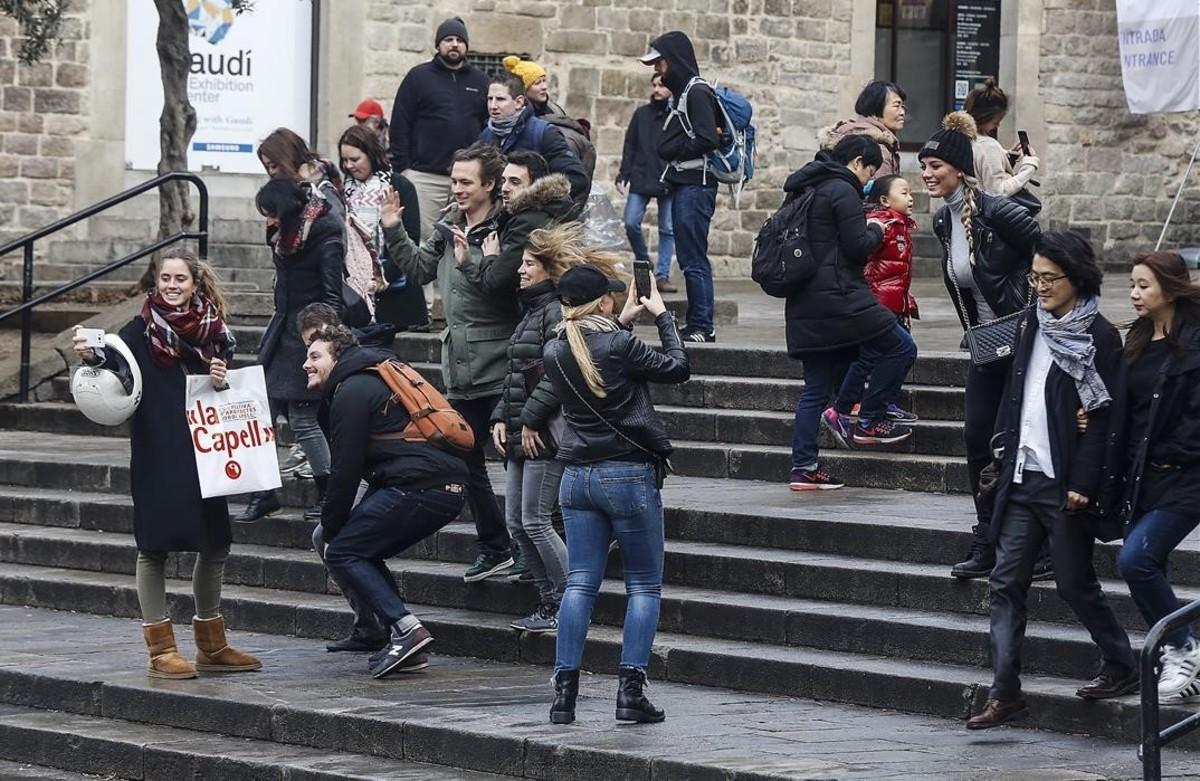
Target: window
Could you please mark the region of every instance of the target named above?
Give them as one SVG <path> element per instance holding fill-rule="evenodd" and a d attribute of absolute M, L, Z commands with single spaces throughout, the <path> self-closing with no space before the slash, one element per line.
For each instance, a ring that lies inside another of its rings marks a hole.
<path fill-rule="evenodd" d="M 950 56 L 949 0 L 877 0 L 875 51 L 876 77 L 899 84 L 907 92 L 907 117 L 901 140 L 902 148 L 915 150 L 939 127 L 941 119 L 948 109 Z"/>
<path fill-rule="evenodd" d="M 501 74 L 508 72 L 503 63 L 503 59 L 509 54 L 497 54 L 469 52 L 469 60 L 471 64 L 485 72 L 489 78 Z M 530 55 L 526 53 L 521 53 L 517 55 L 523 60 L 528 60 L 532 59 Z"/>

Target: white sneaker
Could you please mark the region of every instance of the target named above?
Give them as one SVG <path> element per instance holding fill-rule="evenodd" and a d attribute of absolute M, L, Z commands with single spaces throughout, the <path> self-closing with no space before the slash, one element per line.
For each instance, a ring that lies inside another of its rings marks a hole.
<path fill-rule="evenodd" d="M 1200 672 L 1200 646 L 1191 638 L 1184 647 L 1164 646 L 1161 655 L 1161 671 L 1158 684 L 1159 697 L 1164 698 L 1180 696 L 1195 683 Z"/>

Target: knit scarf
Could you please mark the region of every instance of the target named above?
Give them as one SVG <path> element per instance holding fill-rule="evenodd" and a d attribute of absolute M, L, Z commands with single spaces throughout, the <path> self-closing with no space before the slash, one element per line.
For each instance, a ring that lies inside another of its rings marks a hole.
<path fill-rule="evenodd" d="M 1098 303 L 1095 297 L 1079 298 L 1071 311 L 1060 319 L 1039 306 L 1036 310 L 1040 330 L 1047 344 L 1054 363 L 1074 380 L 1082 404 L 1086 412 L 1101 408 L 1111 403 L 1111 397 L 1095 366 L 1095 347 L 1089 330 L 1098 313 Z"/>
<path fill-rule="evenodd" d="M 282 224 L 275 228 L 269 230 L 267 240 L 277 256 L 286 257 L 294 254 L 302 248 L 314 223 L 330 211 L 330 204 L 318 186 L 306 183 L 302 185 L 309 196 L 299 216 L 288 224 Z"/>
<path fill-rule="evenodd" d="M 234 337 L 210 300 L 198 294 L 193 295 L 187 306 L 177 307 L 167 303 L 156 290 L 147 293 L 141 314 L 146 324 L 146 335 L 154 363 L 161 368 L 175 366 L 188 355 L 195 356 L 207 364 L 216 357 L 226 361 L 236 345 Z"/>
<path fill-rule="evenodd" d="M 489 119 L 488 125 L 495 136 L 499 139 L 504 139 L 508 137 L 520 123 L 526 112 L 522 111 L 517 113 L 506 119 Z"/>

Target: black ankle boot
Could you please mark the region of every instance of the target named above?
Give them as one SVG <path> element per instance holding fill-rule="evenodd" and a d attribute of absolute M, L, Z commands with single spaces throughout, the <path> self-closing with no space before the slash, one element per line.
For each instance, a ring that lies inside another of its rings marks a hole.
<path fill-rule="evenodd" d="M 995 565 L 995 549 L 988 537 L 988 525 L 978 524 L 973 527 L 973 538 L 967 559 L 956 564 L 952 568 L 951 573 L 953 577 L 965 579 L 988 577 Z"/>
<path fill-rule="evenodd" d="M 625 721 L 647 723 L 658 723 L 665 719 L 664 711 L 654 706 L 645 695 L 646 675 L 644 671 L 638 668 L 621 666 L 619 673 L 619 686 L 617 695 L 616 716 L 617 721 Z"/>
<path fill-rule="evenodd" d="M 251 493 L 251 498 L 245 510 L 233 519 L 238 522 L 253 522 L 280 510 L 282 506 L 273 490 Z"/>
<path fill-rule="evenodd" d="M 550 722 L 556 724 L 569 724 L 575 722 L 575 712 L 579 681 L 580 670 L 564 670 L 557 671 L 553 679 L 555 690 L 555 698 L 550 711 Z"/>
<path fill-rule="evenodd" d="M 304 518 L 307 520 L 320 520 L 322 513 L 322 508 L 326 493 L 329 480 L 329 475 L 322 476 L 314 476 L 314 480 L 318 494 L 317 502 L 312 506 L 304 510 Z"/>

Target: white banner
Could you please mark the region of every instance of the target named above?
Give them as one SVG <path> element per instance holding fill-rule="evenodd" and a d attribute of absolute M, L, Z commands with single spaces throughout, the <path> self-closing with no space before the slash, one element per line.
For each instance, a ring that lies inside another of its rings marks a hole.
<path fill-rule="evenodd" d="M 189 147 L 188 168 L 197 172 L 206 168 L 235 173 L 263 173 L 255 152 L 260 141 L 276 127 L 289 127 L 304 137 L 309 135 L 312 37 L 312 0 L 256 0 L 252 11 L 235 16 L 229 0 L 180 0 L 188 11 L 191 57 L 188 97 L 197 113 L 197 129 Z M 163 105 L 161 73 L 156 50 L 158 13 L 148 0 L 129 0 L 127 13 L 126 104 L 125 150 L 128 169 L 155 170 L 160 157 L 159 120 Z"/>
<path fill-rule="evenodd" d="M 227 371 L 228 389 L 216 391 L 208 374 L 187 375 L 186 414 L 192 440 L 202 497 L 209 498 L 279 488 L 281 484 L 273 425 L 262 367 L 258 365 Z"/>
<path fill-rule="evenodd" d="M 1117 0 L 1118 32 L 1123 80 L 1129 112 L 1136 114 L 1190 111 L 1200 108 L 1200 0 Z"/>

